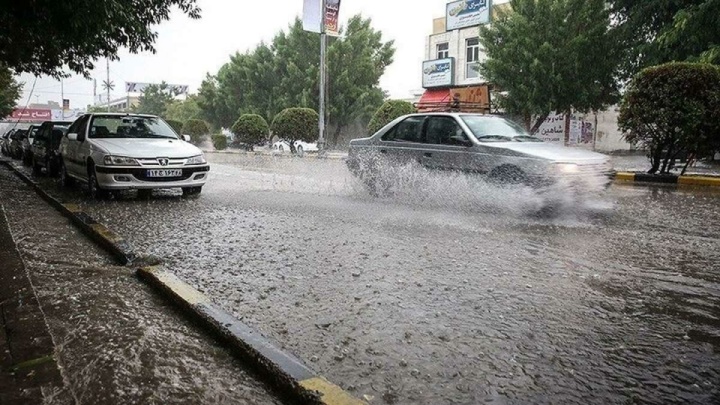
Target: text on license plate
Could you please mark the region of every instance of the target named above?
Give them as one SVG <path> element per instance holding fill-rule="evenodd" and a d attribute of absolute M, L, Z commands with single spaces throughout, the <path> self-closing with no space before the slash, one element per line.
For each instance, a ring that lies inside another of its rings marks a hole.
<path fill-rule="evenodd" d="M 182 169 L 167 169 L 163 170 L 147 170 L 147 177 L 181 177 L 182 175 Z"/>

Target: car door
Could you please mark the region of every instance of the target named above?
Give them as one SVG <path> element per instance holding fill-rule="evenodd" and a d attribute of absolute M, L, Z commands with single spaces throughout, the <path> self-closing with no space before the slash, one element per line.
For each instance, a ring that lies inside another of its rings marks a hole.
<path fill-rule="evenodd" d="M 438 115 L 428 117 L 424 133 L 425 145 L 421 158 L 422 165 L 432 169 L 449 170 L 470 171 L 471 150 L 473 144 L 461 126 L 453 116 L 446 116 Z"/>
<path fill-rule="evenodd" d="M 393 166 L 401 166 L 413 162 L 419 162 L 424 148 L 423 137 L 423 131 L 427 117 L 420 115 L 414 115 L 405 119 L 397 124 L 382 136 L 377 149 L 381 156 L 385 157 L 387 161 Z"/>
<path fill-rule="evenodd" d="M 61 147 L 61 152 L 66 169 L 70 174 L 84 178 L 86 174 L 85 165 L 82 150 L 82 144 L 86 143 L 87 125 L 90 117 L 87 115 L 80 118 L 71 125 L 64 141 Z M 73 134 L 75 139 L 70 139 Z"/>

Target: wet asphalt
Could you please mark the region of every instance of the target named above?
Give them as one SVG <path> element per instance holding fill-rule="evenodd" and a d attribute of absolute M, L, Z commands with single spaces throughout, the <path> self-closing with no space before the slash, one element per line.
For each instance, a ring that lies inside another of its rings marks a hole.
<path fill-rule="evenodd" d="M 428 404 L 523 403 L 720 403 L 720 192 L 714 189 L 613 185 L 604 196 L 566 201 L 557 216 L 540 218 L 532 215 L 544 202 L 530 190 L 492 186 L 479 179 L 445 173 L 408 172 L 391 195 L 374 199 L 345 169 L 342 162 L 222 154 L 209 156 L 212 165 L 211 180 L 198 198 L 181 199 L 178 192 L 157 192 L 147 201 L 129 192 L 109 201 L 91 202 L 81 187 L 61 192 L 52 180 L 44 180 L 47 187 L 66 200 L 79 203 L 91 215 L 125 237 L 141 253 L 159 256 L 174 272 L 240 318 L 304 360 L 325 377 L 371 403 Z"/>

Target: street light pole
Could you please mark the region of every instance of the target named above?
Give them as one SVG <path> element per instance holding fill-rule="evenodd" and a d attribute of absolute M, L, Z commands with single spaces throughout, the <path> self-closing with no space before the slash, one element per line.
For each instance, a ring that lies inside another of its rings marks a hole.
<path fill-rule="evenodd" d="M 110 92 L 111 88 L 110 81 L 110 73 L 109 62 L 109 58 L 106 58 L 106 64 L 107 84 L 107 112 L 110 112 Z"/>
<path fill-rule="evenodd" d="M 321 29 L 320 38 L 321 42 L 320 47 L 320 60 L 319 111 L 319 131 L 318 148 L 320 157 L 325 155 L 325 115 L 326 75 L 326 49 L 327 45 L 326 24 L 326 0 L 321 0 Z"/>

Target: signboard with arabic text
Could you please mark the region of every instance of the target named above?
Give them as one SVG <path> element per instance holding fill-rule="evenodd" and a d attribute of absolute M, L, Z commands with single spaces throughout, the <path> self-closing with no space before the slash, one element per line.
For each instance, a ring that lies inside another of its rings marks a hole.
<path fill-rule="evenodd" d="M 423 67 L 422 84 L 423 88 L 448 87 L 454 85 L 454 72 L 455 68 L 454 63 L 454 58 L 447 58 L 443 59 L 433 60 L 423 62 Z"/>
<path fill-rule="evenodd" d="M 25 121 L 44 121 L 51 120 L 52 116 L 51 110 L 47 109 L 38 109 L 20 108 L 13 110 L 11 117 L 12 120 Z"/>
<path fill-rule="evenodd" d="M 447 4 L 446 9 L 446 30 L 450 31 L 482 24 L 486 24 L 490 22 L 490 16 L 491 0 L 463 0 L 452 2 Z"/>
<path fill-rule="evenodd" d="M 541 139 L 545 142 L 560 145 L 565 145 L 565 114 L 550 114 L 540 126 L 537 132 L 533 135 Z"/>
<path fill-rule="evenodd" d="M 126 82 L 125 88 L 127 93 L 140 93 L 144 92 L 147 87 L 151 85 L 157 86 L 161 86 L 161 84 L 155 83 L 146 83 L 130 82 Z M 184 85 L 166 84 L 167 88 L 166 91 L 173 95 L 187 94 L 189 89 L 189 85 Z"/>
<path fill-rule="evenodd" d="M 341 0 L 304 0 L 303 13 L 303 29 L 310 32 L 321 33 L 322 11 L 322 1 L 325 1 L 325 11 L 324 22 L 326 34 L 332 36 L 339 36 L 339 13 Z"/>

